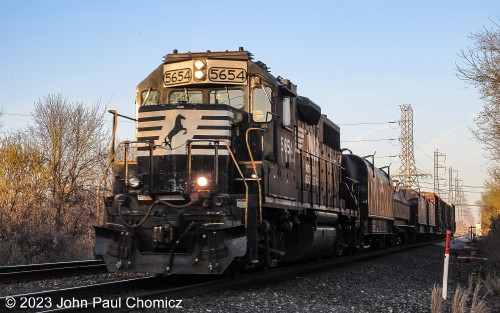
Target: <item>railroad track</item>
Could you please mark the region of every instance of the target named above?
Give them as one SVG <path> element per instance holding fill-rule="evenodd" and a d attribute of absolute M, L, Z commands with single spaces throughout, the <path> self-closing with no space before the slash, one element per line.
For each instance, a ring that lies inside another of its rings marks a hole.
<path fill-rule="evenodd" d="M 203 286 L 208 285 L 210 281 L 216 281 L 221 278 L 215 277 L 185 276 L 168 277 L 158 276 L 148 276 L 146 277 L 136 278 L 68 288 L 58 289 L 22 294 L 0 297 L 0 311 L 5 308 L 10 308 L 9 312 L 35 312 L 39 313 L 58 312 L 89 311 L 94 311 L 100 309 L 126 308 L 126 298 L 141 299 L 151 299 L 162 290 L 188 290 L 199 285 Z M 122 305 L 117 307 L 116 302 L 118 298 L 124 299 Z"/>
<path fill-rule="evenodd" d="M 163 309 L 168 308 L 174 308 L 174 305 L 179 305 L 176 299 L 184 299 L 202 294 L 212 293 L 246 284 L 255 283 L 287 276 L 288 275 L 298 275 L 331 267 L 351 264 L 382 256 L 439 242 L 440 240 L 372 252 L 367 252 L 350 256 L 280 267 L 265 271 L 253 272 L 242 274 L 237 277 L 218 277 L 202 278 L 198 276 L 186 278 L 182 276 L 162 277 L 145 277 L 95 285 L 46 291 L 0 298 L 0 308 L 5 308 L 9 301 L 17 303 L 14 308 L 18 308 L 23 299 L 40 299 L 41 308 L 33 308 L 28 312 L 53 312 L 94 311 L 99 308 L 114 308 L 123 311 L 138 309 L 144 309 L 144 307 L 138 307 L 136 303 L 151 303 L 155 298 L 165 301 Z M 65 305 L 57 307 L 64 300 Z M 48 302 L 50 298 L 50 307 Z"/>
<path fill-rule="evenodd" d="M 87 260 L 83 261 L 61 262 L 55 263 L 33 264 L 26 265 L 10 266 L 0 267 L 0 284 L 28 281 L 58 277 L 62 277 L 74 275 L 79 275 L 93 273 L 102 273 L 107 272 L 105 264 L 99 260 Z"/>

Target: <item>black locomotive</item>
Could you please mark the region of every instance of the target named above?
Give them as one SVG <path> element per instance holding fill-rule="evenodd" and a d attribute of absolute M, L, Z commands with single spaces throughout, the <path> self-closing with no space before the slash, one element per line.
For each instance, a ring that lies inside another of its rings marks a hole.
<path fill-rule="evenodd" d="M 288 80 L 271 75 L 265 63 L 254 61 L 250 53 L 241 48 L 237 51 L 186 53 L 172 52 L 137 88 L 137 136 L 135 142 L 125 142 L 111 149 L 109 165 L 112 169 L 112 194 L 104 197 L 103 224 L 96 227 L 95 255 L 105 261 L 110 271 L 127 271 L 166 274 L 217 274 L 254 267 L 274 267 L 280 262 L 297 261 L 321 256 L 338 255 L 422 240 L 452 227 L 453 214 L 444 215 L 443 224 L 438 227 L 428 217 L 437 215 L 435 208 L 428 213 L 431 201 L 414 191 L 394 189 L 390 176 L 366 159 L 341 150 L 340 128 L 320 112 L 321 108 L 309 99 L 298 95 L 296 86 Z M 445 205 L 442 209 L 451 212 L 452 207 Z M 420 217 L 421 211 L 426 212 L 425 221 Z M 136 147 L 135 155 L 131 151 L 132 145 Z"/>

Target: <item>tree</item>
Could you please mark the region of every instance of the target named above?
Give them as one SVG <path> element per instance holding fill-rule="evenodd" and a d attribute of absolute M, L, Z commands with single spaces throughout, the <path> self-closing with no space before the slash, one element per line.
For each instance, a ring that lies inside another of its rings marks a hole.
<path fill-rule="evenodd" d="M 484 145 L 486 150 L 490 153 L 491 159 L 497 167 L 500 159 L 500 24 L 493 22 L 496 28 L 486 28 L 481 32 L 471 34 L 470 37 L 473 41 L 474 45 L 466 50 L 462 50 L 459 55 L 464 62 L 464 66 L 457 65 L 457 77 L 478 88 L 484 103 L 482 110 L 475 119 L 477 127 L 473 132 L 476 138 Z"/>
<path fill-rule="evenodd" d="M 493 221 L 500 216 L 500 180 L 494 180 L 491 182 L 486 183 L 486 191 L 482 193 L 480 202 L 481 210 L 481 226 L 483 230 L 488 231 L 490 230 Z"/>
<path fill-rule="evenodd" d="M 0 264 L 59 261 L 90 256 L 93 235 L 92 226 L 95 222 L 95 203 L 97 187 L 106 161 L 107 132 L 104 127 L 104 110 L 100 110 L 99 105 L 89 106 L 77 102 L 73 103 L 59 95 L 49 95 L 36 102 L 33 114 L 34 124 L 28 128 L 28 132 L 20 130 L 0 140 L 0 220 Z"/>
<path fill-rule="evenodd" d="M 469 35 L 474 42 L 473 46 L 461 51 L 459 55 L 464 62 L 464 66 L 457 65 L 457 76 L 478 89 L 484 102 L 482 109 L 475 119 L 477 128 L 472 130 L 478 141 L 482 143 L 489 154 L 492 165 L 490 169 L 490 180 L 485 183 L 485 191 L 480 202 L 481 212 L 481 223 L 485 230 L 489 230 L 491 223 L 499 219 L 500 213 L 500 99 L 500 24 L 492 21 L 495 27 L 491 28 L 484 27 L 483 31 Z"/>
<path fill-rule="evenodd" d="M 64 223 L 65 211 L 78 207 L 83 204 L 82 200 L 94 194 L 98 178 L 102 173 L 107 151 L 106 150 L 107 137 L 104 127 L 104 111 L 100 112 L 98 104 L 88 108 L 82 103 L 73 103 L 59 95 L 48 95 L 36 103 L 33 115 L 34 125 L 29 128 L 38 147 L 47 163 L 48 170 L 50 174 L 49 187 L 49 201 L 56 212 L 55 221 L 56 228 L 60 229 Z"/>
<path fill-rule="evenodd" d="M 44 161 L 41 155 L 25 132 L 19 131 L 0 139 L 0 195 L 0 239 L 2 243 L 0 251 L 0 264 L 10 264 L 20 260 L 31 261 L 45 251 L 51 251 L 50 238 L 42 234 L 51 229 L 51 211 L 42 203 L 45 196 L 45 188 L 44 184 L 47 180 Z"/>

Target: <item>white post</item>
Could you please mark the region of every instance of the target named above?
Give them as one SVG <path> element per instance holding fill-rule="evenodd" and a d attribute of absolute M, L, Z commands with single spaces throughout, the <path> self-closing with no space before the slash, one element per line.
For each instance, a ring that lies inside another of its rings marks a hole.
<path fill-rule="evenodd" d="M 443 281 L 442 298 L 446 300 L 447 296 L 447 286 L 448 278 L 449 258 L 450 241 L 451 237 L 451 231 L 447 230 L 446 234 L 445 251 L 444 268 L 443 277 Z"/>

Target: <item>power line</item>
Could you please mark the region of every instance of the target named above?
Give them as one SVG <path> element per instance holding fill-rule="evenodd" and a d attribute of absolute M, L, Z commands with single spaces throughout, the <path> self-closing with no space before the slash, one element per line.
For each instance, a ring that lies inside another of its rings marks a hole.
<path fill-rule="evenodd" d="M 338 124 L 336 125 L 343 126 L 350 126 L 367 125 L 373 125 L 390 124 L 394 124 L 399 122 L 397 121 L 388 121 L 386 122 L 368 122 L 352 123 Z"/>
<path fill-rule="evenodd" d="M 420 152 L 421 152 L 427 157 L 432 160 L 435 160 L 433 158 L 428 155 L 421 149 L 415 144 L 415 145 Z"/>
<path fill-rule="evenodd" d="M 372 142 L 389 141 L 396 141 L 400 139 L 394 138 L 388 138 L 386 139 L 369 139 L 351 140 L 344 140 L 341 142 Z"/>
<path fill-rule="evenodd" d="M 375 156 L 375 158 L 388 158 L 399 157 L 399 155 L 388 155 L 384 156 Z"/>
<path fill-rule="evenodd" d="M 30 117 L 33 115 L 29 114 L 30 115 L 26 114 L 11 113 L 1 112 L 0 110 L 0 115 L 4 115 L 3 114 L 11 116 L 19 116 Z"/>

